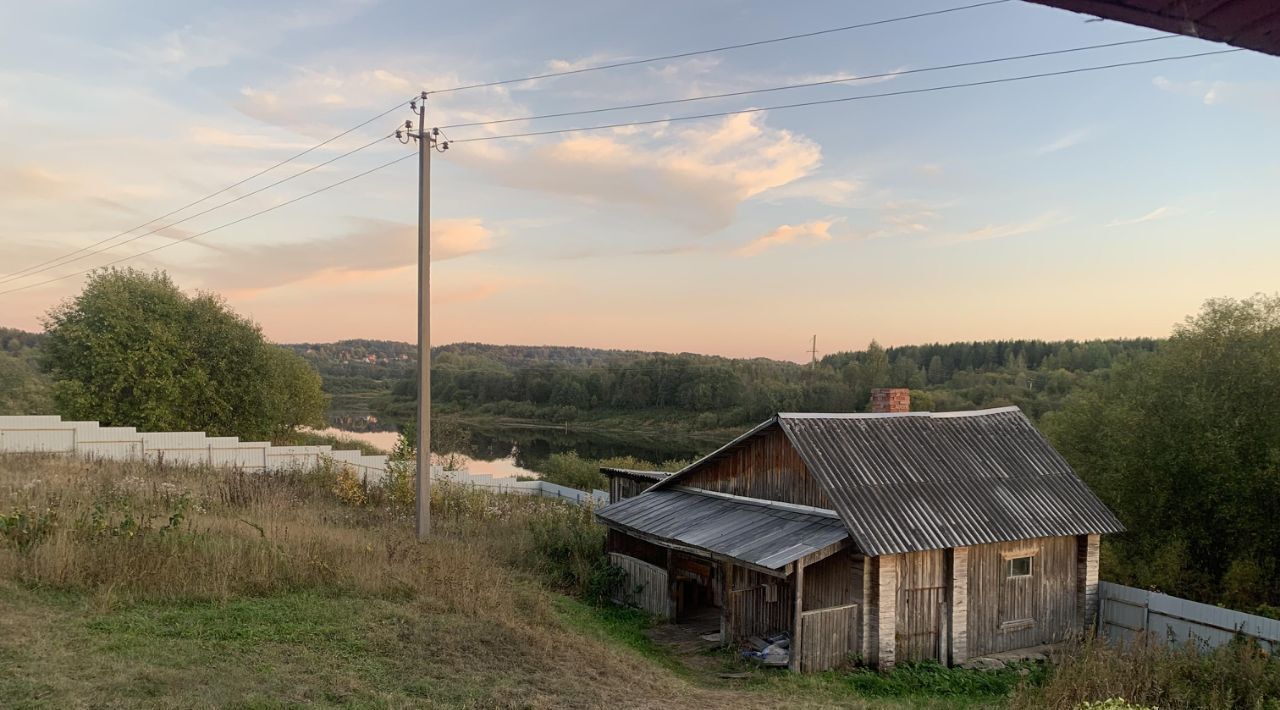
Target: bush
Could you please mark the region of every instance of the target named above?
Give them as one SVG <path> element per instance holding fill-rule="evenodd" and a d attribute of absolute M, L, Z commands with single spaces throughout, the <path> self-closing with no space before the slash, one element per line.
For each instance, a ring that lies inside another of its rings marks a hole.
<path fill-rule="evenodd" d="M 600 566 L 604 561 L 604 529 L 593 521 L 593 513 L 589 508 L 559 504 L 528 520 L 529 539 L 532 549 L 531 562 L 534 568 L 546 577 L 554 585 L 583 597 L 593 594 L 600 596 L 609 582 Z"/>
<path fill-rule="evenodd" d="M 1026 688 L 1014 698 L 1011 708 L 1056 708 L 1072 710 L 1078 707 L 1113 707 L 1108 705 L 1088 706 L 1083 704 L 1114 702 L 1121 698 L 1138 706 L 1154 706 L 1163 710 L 1247 708 L 1271 709 L 1280 707 L 1280 662 L 1263 652 L 1253 643 L 1243 639 L 1210 651 L 1187 646 L 1169 648 L 1158 639 L 1147 638 L 1120 648 L 1097 640 L 1086 641 L 1068 650 L 1055 666 L 1049 680 L 1039 688 Z"/>

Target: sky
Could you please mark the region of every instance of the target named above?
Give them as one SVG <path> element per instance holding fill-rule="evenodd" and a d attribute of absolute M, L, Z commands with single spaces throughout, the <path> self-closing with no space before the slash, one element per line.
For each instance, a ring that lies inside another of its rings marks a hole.
<path fill-rule="evenodd" d="M 1280 177 L 1280 58 L 1244 52 L 1009 83 L 679 122 L 672 117 L 962 83 L 1227 48 L 1186 37 L 984 66 L 902 74 L 921 68 L 1156 36 L 1156 32 L 1019 1 L 786 42 L 623 68 L 430 96 L 427 123 L 438 126 L 774 87 L 838 77 L 884 75 L 863 81 L 633 110 L 445 130 L 458 143 L 432 157 L 432 341 L 572 345 L 806 360 L 814 334 L 820 354 L 866 346 L 975 339 L 1161 336 L 1208 298 L 1277 291 Z M 0 274 L 12 273 L 130 229 L 208 195 L 429 90 L 747 42 L 963 5 L 965 1 L 665 2 L 456 3 L 335 0 L 176 3 L 52 0 L 0 5 Z M 278 342 L 416 338 L 416 160 L 412 158 L 312 197 L 120 264 L 168 271 L 184 289 L 216 291 Z M 252 191 L 387 135 L 410 115 L 406 107 L 248 183 L 132 234 L 145 233 L 238 196 L 244 199 L 105 252 L 26 278 L 0 280 L 0 306 L 0 325 L 37 330 L 46 311 L 80 290 L 81 271 L 223 225 L 385 163 L 414 149 L 389 139 L 256 195 Z M 653 123 L 607 130 L 468 142 L 472 138 L 630 121 Z"/>

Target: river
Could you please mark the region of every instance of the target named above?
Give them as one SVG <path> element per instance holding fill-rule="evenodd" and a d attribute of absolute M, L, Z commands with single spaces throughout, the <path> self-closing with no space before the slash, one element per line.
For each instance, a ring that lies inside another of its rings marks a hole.
<path fill-rule="evenodd" d="M 536 477 L 538 464 L 553 454 L 575 452 L 582 457 L 594 459 L 628 456 L 655 464 L 672 460 L 690 460 L 713 449 L 719 442 L 696 438 L 686 439 L 637 435 L 625 432 L 586 432 L 550 426 L 485 426 L 463 425 L 467 433 L 467 443 L 456 450 L 435 453 L 461 456 L 469 472 L 504 477 L 525 476 Z M 330 428 L 317 431 L 322 434 L 366 442 L 389 452 L 394 446 L 398 437 L 397 432 L 375 431 L 352 431 Z"/>

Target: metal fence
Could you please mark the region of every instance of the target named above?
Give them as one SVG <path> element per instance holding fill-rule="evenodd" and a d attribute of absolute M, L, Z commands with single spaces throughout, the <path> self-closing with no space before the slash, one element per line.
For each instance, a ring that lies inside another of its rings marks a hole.
<path fill-rule="evenodd" d="M 1173 645 L 1192 643 L 1205 648 L 1213 648 L 1229 642 L 1238 635 L 1250 637 L 1272 653 L 1280 650 L 1280 621 L 1109 582 L 1099 582 L 1099 634 L 1113 641 L 1132 642 L 1144 633 Z"/>
<path fill-rule="evenodd" d="M 388 459 L 385 455 L 364 455 L 360 450 L 335 450 L 330 446 L 275 446 L 267 442 L 244 442 L 235 437 L 211 437 L 202 432 L 139 432 L 131 427 L 104 427 L 95 422 L 62 421 L 58 415 L 0 416 L 0 453 L 57 453 L 107 460 L 146 460 L 163 463 L 233 467 L 251 471 L 267 471 L 314 467 L 326 462 L 348 469 L 367 482 L 377 482 L 387 475 Z M 538 480 L 524 481 L 458 471 L 445 472 L 438 466 L 432 466 L 432 476 L 445 478 L 464 484 L 505 493 L 545 496 L 580 505 L 605 505 L 608 501 L 607 491 L 586 492 Z"/>

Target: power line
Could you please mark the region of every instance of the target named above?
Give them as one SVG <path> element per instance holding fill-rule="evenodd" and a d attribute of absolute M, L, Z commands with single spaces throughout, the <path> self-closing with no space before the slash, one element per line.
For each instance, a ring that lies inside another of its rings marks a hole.
<path fill-rule="evenodd" d="M 509 79 L 478 83 L 431 91 L 427 94 L 438 94 L 519 83 L 543 79 L 639 65 L 765 45 L 871 27 L 1002 4 L 1010 0 L 990 0 L 985 2 L 849 25 L 761 40 L 641 59 L 630 60 Z"/>
<path fill-rule="evenodd" d="M 27 274 L 0 279 L 0 284 L 11 281 L 25 279 L 40 273 L 49 271 L 111 250 L 165 230 L 253 196 L 373 146 L 395 134 L 388 134 L 356 148 L 272 183 L 176 221 L 103 248 L 76 256 L 74 252 L 62 261 L 40 269 L 29 270 Z"/>
<path fill-rule="evenodd" d="M 987 80 L 871 94 L 727 111 L 590 126 L 475 137 L 456 139 L 451 144 L 602 130 L 625 127 L 650 125 L 747 114 L 890 97 L 999 84 L 1042 78 L 1052 77 L 1179 60 L 1226 54 L 1244 51 L 1243 49 L 1228 49 L 1124 62 Z"/>
<path fill-rule="evenodd" d="M 445 125 L 441 129 L 461 128 L 582 115 L 687 103 L 708 100 L 728 98 L 829 85 L 903 76 L 907 75 L 1014 61 L 1143 43 L 1173 38 L 1180 36 L 1167 34 L 1152 37 L 1011 56 L 875 74 L 839 77 L 830 79 L 772 87 L 649 102 L 546 114 L 531 115 Z"/>
<path fill-rule="evenodd" d="M 138 253 L 126 256 L 96 267 L 60 276 L 40 282 L 0 291 L 0 296 L 27 289 L 33 288 L 76 276 L 86 274 L 100 268 L 106 268 L 139 257 L 221 230 L 321 193 L 381 170 L 413 157 L 416 157 L 416 153 L 410 153 L 393 160 L 326 186 L 215 227 L 152 248 Z"/>
<path fill-rule="evenodd" d="M 61 260 L 126 235 L 160 220 L 164 219 L 233 189 L 310 153 L 404 107 L 408 102 L 403 102 L 369 119 L 284 160 L 276 163 L 247 177 L 180 207 L 127 230 L 75 250 L 69 253 L 25 268 L 5 275 L 0 280 L 0 284 L 10 281 L 29 273 L 40 273 L 33 270 Z"/>

